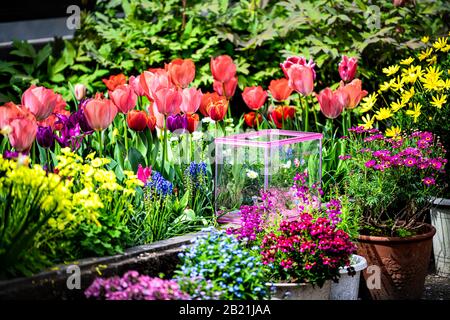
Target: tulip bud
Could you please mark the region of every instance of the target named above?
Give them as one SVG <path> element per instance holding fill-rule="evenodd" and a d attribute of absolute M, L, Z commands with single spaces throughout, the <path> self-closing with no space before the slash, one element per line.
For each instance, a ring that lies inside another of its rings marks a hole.
<path fill-rule="evenodd" d="M 267 92 L 260 86 L 256 86 L 258 87 L 246 87 L 243 92 L 242 95 L 244 101 L 250 109 L 255 110 L 257 110 L 261 108 L 264 104 L 267 98 Z"/>
<path fill-rule="evenodd" d="M 186 128 L 187 130 L 188 124 L 187 118 L 178 114 L 170 116 L 167 117 L 166 125 L 167 123 L 167 128 L 170 132 L 174 132 L 177 130 L 183 130 L 183 132 Z"/>
<path fill-rule="evenodd" d="M 84 98 L 86 97 L 86 93 L 87 89 L 85 85 L 81 84 L 76 84 L 74 87 L 75 96 L 78 101 L 80 101 Z"/>
<path fill-rule="evenodd" d="M 46 127 L 39 126 L 37 132 L 36 139 L 39 145 L 44 148 L 53 148 L 55 140 L 55 134 L 54 134 L 52 129 L 50 126 Z"/>

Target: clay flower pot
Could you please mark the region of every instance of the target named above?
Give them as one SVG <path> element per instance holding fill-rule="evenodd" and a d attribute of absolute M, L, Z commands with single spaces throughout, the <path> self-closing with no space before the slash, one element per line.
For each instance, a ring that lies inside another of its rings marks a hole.
<path fill-rule="evenodd" d="M 424 232 L 418 235 L 407 237 L 384 237 L 360 235 L 358 238 L 358 250 L 357 254 L 366 258 L 368 267 L 363 273 L 365 283 L 364 287 L 368 290 L 371 298 L 375 300 L 389 300 L 420 299 L 422 295 L 424 287 L 424 283 L 428 268 L 432 247 L 432 239 L 436 232 L 435 227 L 425 223 Z"/>

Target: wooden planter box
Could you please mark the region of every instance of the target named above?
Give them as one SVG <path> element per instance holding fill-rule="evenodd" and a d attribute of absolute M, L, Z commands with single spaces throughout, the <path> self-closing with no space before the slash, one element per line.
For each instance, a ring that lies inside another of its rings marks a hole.
<path fill-rule="evenodd" d="M 188 245 L 199 233 L 193 233 L 186 235 L 172 238 L 160 241 L 147 245 L 143 245 L 127 249 L 123 254 L 97 258 L 90 258 L 79 260 L 69 264 L 58 265 L 50 269 L 29 277 L 0 281 L 0 300 L 67 300 L 84 299 L 84 292 L 97 276 L 108 277 L 116 275 L 121 275 L 129 270 L 135 270 L 139 272 L 153 276 L 158 276 L 161 272 L 169 276 L 174 272 L 179 260 L 177 255 L 182 251 L 182 245 Z M 67 283 L 68 278 L 74 273 L 68 272 L 67 268 L 72 265 L 77 265 L 80 269 L 80 289 L 69 289 Z"/>

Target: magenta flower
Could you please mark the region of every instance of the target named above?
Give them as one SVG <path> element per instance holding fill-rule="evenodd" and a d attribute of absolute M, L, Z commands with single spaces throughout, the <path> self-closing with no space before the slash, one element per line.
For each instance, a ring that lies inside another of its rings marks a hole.
<path fill-rule="evenodd" d="M 146 184 L 151 176 L 152 171 L 151 167 L 145 167 L 144 169 L 140 163 L 138 166 L 137 174 L 137 178 L 143 182 L 145 184 Z"/>
<path fill-rule="evenodd" d="M 426 186 L 435 185 L 436 182 L 434 178 L 430 177 L 424 177 L 426 178 L 422 179 L 423 182 Z"/>
<path fill-rule="evenodd" d="M 376 160 L 372 160 L 374 159 L 367 161 L 365 164 L 366 167 L 369 168 L 370 168 L 376 165 Z"/>

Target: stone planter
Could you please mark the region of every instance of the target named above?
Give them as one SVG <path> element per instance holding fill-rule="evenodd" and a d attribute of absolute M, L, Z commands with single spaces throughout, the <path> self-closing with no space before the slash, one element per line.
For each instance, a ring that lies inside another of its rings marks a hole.
<path fill-rule="evenodd" d="M 330 300 L 331 281 L 326 281 L 322 287 L 312 285 L 303 283 L 299 284 L 295 283 L 267 283 L 267 285 L 270 289 L 271 293 L 271 300 Z"/>
<path fill-rule="evenodd" d="M 433 245 L 435 264 L 437 273 L 441 276 L 450 276 L 450 199 L 437 198 L 434 202 L 435 207 L 431 208 L 430 212 L 431 214 L 431 223 L 436 229 L 436 235 L 433 239 Z"/>
<path fill-rule="evenodd" d="M 182 246 L 190 244 L 191 240 L 201 233 L 190 234 L 135 247 L 128 249 L 122 254 L 104 257 L 83 259 L 69 264 L 59 265 L 30 277 L 0 281 L 0 300 L 73 300 L 84 299 L 84 291 L 92 282 L 97 276 L 108 277 L 116 275 L 121 275 L 129 270 L 135 270 L 141 273 L 156 276 L 162 272 L 166 275 L 171 275 L 179 262 L 178 255 L 182 250 Z M 80 282 L 80 289 L 74 288 L 70 289 L 68 285 L 68 278 L 74 274 L 71 266 L 75 266 L 79 268 Z"/>
<path fill-rule="evenodd" d="M 368 267 L 363 273 L 365 286 L 363 288 L 367 290 L 369 298 L 376 300 L 415 300 L 420 299 L 423 293 L 425 279 L 428 269 L 432 246 L 432 239 L 437 230 L 434 227 L 426 223 L 423 233 L 409 237 L 388 237 L 368 236 L 360 235 L 358 238 L 358 254 L 366 258 Z"/>
<path fill-rule="evenodd" d="M 361 272 L 367 268 L 367 262 L 365 258 L 361 256 L 357 255 L 353 255 L 351 261 L 351 267 L 353 267 L 356 274 L 352 276 L 348 274 L 347 268 L 340 268 L 340 277 L 338 283 L 331 283 L 331 294 L 330 296 L 331 300 L 357 300 L 359 291 L 360 280 L 360 276 Z"/>

